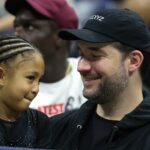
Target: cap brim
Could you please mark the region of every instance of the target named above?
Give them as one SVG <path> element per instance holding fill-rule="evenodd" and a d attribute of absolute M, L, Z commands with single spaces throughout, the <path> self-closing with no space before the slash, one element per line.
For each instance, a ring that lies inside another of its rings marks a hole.
<path fill-rule="evenodd" d="M 99 33 L 86 29 L 63 29 L 65 30 L 61 30 L 59 33 L 59 35 L 62 39 L 67 40 L 82 40 L 90 42 L 103 42 L 101 43 L 107 42 L 111 42 L 116 41 L 110 37 L 107 36 L 101 33 Z"/>
<path fill-rule="evenodd" d="M 26 2 L 26 0 L 7 0 L 5 3 L 5 7 L 8 12 L 14 15 L 16 15 L 17 12 L 23 7 L 24 7 L 24 5 Z"/>

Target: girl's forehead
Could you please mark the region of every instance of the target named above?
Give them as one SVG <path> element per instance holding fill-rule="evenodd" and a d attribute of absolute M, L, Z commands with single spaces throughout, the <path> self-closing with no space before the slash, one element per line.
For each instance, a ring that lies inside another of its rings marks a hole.
<path fill-rule="evenodd" d="M 11 69 L 16 68 L 17 68 L 23 65 L 27 64 L 36 63 L 37 59 L 41 61 L 42 64 L 43 62 L 44 61 L 42 56 L 39 52 L 29 53 L 28 54 L 28 50 L 26 53 L 22 54 L 18 54 L 15 56 L 13 57 L 15 58 L 9 59 L 8 58 L 7 65 L 7 66 L 13 68 Z"/>
<path fill-rule="evenodd" d="M 30 53 L 26 55 L 18 55 L 16 58 L 16 64 L 20 65 L 19 64 L 29 63 L 33 63 L 34 61 L 34 64 L 37 60 L 44 61 L 42 55 L 40 53 L 36 52 L 35 53 L 31 53 L 30 55 Z"/>
<path fill-rule="evenodd" d="M 31 72 L 29 73 L 33 72 L 31 73 L 36 72 L 38 74 L 43 74 L 44 72 L 44 70 L 45 66 L 44 61 L 41 55 L 37 54 L 35 55 L 31 56 L 33 57 L 26 58 L 22 58 L 22 60 L 19 56 L 14 63 L 14 64 L 11 68 L 12 72 L 14 69 L 15 73 L 16 71 L 18 72 L 22 71 L 20 72 Z"/>

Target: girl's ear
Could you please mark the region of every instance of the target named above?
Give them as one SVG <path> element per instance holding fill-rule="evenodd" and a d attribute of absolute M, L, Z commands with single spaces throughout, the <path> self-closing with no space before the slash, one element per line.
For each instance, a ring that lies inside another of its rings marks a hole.
<path fill-rule="evenodd" d="M 129 69 L 129 73 L 130 71 L 131 73 L 140 68 L 141 65 L 143 61 L 144 57 L 141 51 L 137 50 L 135 50 L 131 52 L 130 57 Z"/>
<path fill-rule="evenodd" d="M 4 68 L 0 66 L 0 87 L 5 85 L 5 72 Z"/>

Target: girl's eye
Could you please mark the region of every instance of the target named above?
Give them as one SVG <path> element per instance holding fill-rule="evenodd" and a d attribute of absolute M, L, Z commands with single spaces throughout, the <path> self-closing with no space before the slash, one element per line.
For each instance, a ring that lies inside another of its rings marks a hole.
<path fill-rule="evenodd" d="M 34 80 L 35 78 L 35 76 L 31 76 L 33 75 L 25 77 L 30 80 Z"/>

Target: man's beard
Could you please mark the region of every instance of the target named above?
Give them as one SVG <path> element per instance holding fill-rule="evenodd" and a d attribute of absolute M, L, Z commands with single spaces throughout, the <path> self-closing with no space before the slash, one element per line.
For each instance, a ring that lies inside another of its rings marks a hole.
<path fill-rule="evenodd" d="M 123 65 L 123 63 L 121 67 L 120 65 L 120 70 L 116 73 L 109 77 L 104 79 L 103 82 L 102 81 L 96 91 L 92 94 L 87 94 L 83 92 L 83 95 L 88 99 L 92 101 L 97 103 L 98 104 L 106 104 L 113 101 L 113 100 L 117 98 L 122 91 L 127 87 L 128 83 L 128 77 L 125 71 L 125 69 Z"/>

